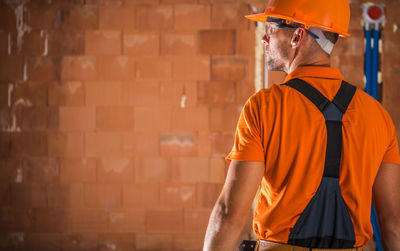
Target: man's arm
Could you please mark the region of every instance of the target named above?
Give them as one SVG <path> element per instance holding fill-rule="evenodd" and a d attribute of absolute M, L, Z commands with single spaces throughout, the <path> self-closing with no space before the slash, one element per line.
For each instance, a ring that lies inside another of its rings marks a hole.
<path fill-rule="evenodd" d="M 389 163 L 382 163 L 374 183 L 373 190 L 373 200 L 378 216 L 379 223 L 381 230 L 381 237 L 386 250 L 390 251 L 395 250 L 399 250 L 400 244 L 400 165 Z"/>
<path fill-rule="evenodd" d="M 259 186 L 264 173 L 265 167 L 264 162 L 255 162 L 237 161 L 233 160 L 230 164 L 224 186 L 220 195 L 216 202 L 210 217 L 206 233 L 203 251 L 210 251 L 215 250 L 222 251 L 226 250 L 231 251 L 234 249 L 246 220 L 254 198 Z"/>

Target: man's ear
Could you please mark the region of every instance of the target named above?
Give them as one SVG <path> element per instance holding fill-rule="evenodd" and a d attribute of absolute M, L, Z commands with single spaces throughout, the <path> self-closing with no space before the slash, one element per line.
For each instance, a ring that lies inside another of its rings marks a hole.
<path fill-rule="evenodd" d="M 291 44 L 292 48 L 296 48 L 300 46 L 302 44 L 306 37 L 306 32 L 305 28 L 301 27 L 300 27 L 296 29 L 292 37 Z"/>

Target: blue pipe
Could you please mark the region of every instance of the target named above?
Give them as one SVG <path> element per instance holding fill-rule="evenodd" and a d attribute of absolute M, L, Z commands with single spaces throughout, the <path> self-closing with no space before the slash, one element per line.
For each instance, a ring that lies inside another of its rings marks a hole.
<path fill-rule="evenodd" d="M 371 94 L 377 101 L 378 99 L 378 80 L 379 60 L 379 46 L 380 34 L 380 30 L 375 29 L 373 33 L 373 39 L 374 43 L 373 44 L 372 63 L 372 75 L 371 86 L 372 84 Z"/>
<path fill-rule="evenodd" d="M 365 75 L 366 79 L 365 90 L 368 94 L 371 94 L 371 51 L 371 31 L 368 29 L 366 29 L 365 32 L 365 37 L 366 41 L 365 46 Z"/>

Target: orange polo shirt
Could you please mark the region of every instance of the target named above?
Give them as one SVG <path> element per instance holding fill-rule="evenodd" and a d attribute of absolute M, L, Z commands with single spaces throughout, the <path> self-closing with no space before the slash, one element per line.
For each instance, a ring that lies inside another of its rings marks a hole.
<path fill-rule="evenodd" d="M 275 85 L 268 89 L 264 89 L 255 94 L 246 102 L 239 119 L 233 148 L 226 160 L 257 161 L 265 161 L 265 170 L 253 220 L 253 229 L 260 239 L 287 243 L 292 228 L 318 189 L 323 174 L 325 159 L 327 135 L 324 116 L 310 100 L 291 87 L 282 85 Z M 366 245 L 373 233 L 370 221 L 370 211 L 372 195 L 372 187 L 380 165 L 383 162 L 400 164 L 400 158 L 395 128 L 390 117 L 380 103 L 358 88 L 343 118 L 343 140 L 341 166 L 339 183 L 343 197 L 348 207 L 355 231 L 356 247 Z M 285 82 L 295 78 L 301 78 L 321 92 L 328 100 L 333 100 L 343 79 L 339 69 L 326 67 L 302 67 L 294 71 L 286 77 Z"/>

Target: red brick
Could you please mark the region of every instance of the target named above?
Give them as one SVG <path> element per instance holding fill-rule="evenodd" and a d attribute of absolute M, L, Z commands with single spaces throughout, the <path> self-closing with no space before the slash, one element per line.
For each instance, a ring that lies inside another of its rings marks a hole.
<path fill-rule="evenodd" d="M 163 35 L 162 34 L 161 47 L 161 53 L 164 55 L 195 55 L 197 50 L 197 43 L 195 35 L 190 33 L 179 33 L 175 32 L 173 33 L 167 33 Z"/>
<path fill-rule="evenodd" d="M 287 74 L 283 72 L 275 71 L 269 71 L 268 74 L 268 87 L 270 87 L 274 84 L 279 84 L 283 83 L 285 78 Z"/>
<path fill-rule="evenodd" d="M 135 63 L 133 58 L 126 56 L 104 56 L 98 58 L 99 72 L 98 76 L 100 80 L 124 81 L 134 80 L 135 76 Z"/>
<path fill-rule="evenodd" d="M 248 73 L 248 59 L 244 57 L 237 57 L 221 56 L 213 57 L 211 61 L 211 80 L 241 80 L 245 78 Z"/>
<path fill-rule="evenodd" d="M 58 58 L 46 57 L 28 57 L 24 66 L 24 80 L 39 81 L 49 81 L 59 79 L 59 70 L 60 62 Z"/>
<path fill-rule="evenodd" d="M 48 206 L 51 208 L 82 208 L 84 205 L 83 194 L 84 190 L 83 188 L 83 184 L 51 184 L 47 186 Z"/>
<path fill-rule="evenodd" d="M 63 133 L 53 133 L 49 134 L 48 138 L 49 152 L 49 156 L 64 157 L 78 157 L 83 156 L 84 152 L 84 137 L 82 133 Z"/>
<path fill-rule="evenodd" d="M 45 232 L 58 233 L 65 232 L 67 229 L 68 220 L 67 219 L 67 211 L 61 208 L 54 209 L 56 208 L 34 208 L 33 211 L 31 230 L 33 232 Z"/>
<path fill-rule="evenodd" d="M 94 106 L 100 106 L 105 105 L 103 106 L 121 105 L 123 102 L 123 97 L 124 91 L 122 82 L 87 82 L 85 85 L 85 99 L 86 105 Z"/>
<path fill-rule="evenodd" d="M 196 144 L 194 135 L 190 133 L 165 133 L 160 135 L 160 150 L 162 156 L 192 156 L 196 155 Z"/>
<path fill-rule="evenodd" d="M 138 106 L 146 106 L 146 107 L 159 105 L 160 97 L 160 83 L 156 81 L 137 81 L 139 82 L 128 83 L 124 85 L 123 99 L 124 103 L 131 105 Z"/>
<path fill-rule="evenodd" d="M 215 157 L 225 157 L 231 151 L 234 141 L 234 133 L 220 132 L 216 132 L 212 134 L 212 156 Z"/>
<path fill-rule="evenodd" d="M 136 55 L 145 56 L 155 56 L 159 55 L 160 39 L 158 34 L 152 33 L 124 33 L 123 38 L 123 54 L 126 55 L 138 56 Z"/>
<path fill-rule="evenodd" d="M 0 31 L 0 55 L 10 55 L 9 50 L 9 36 L 11 36 L 11 33 L 9 32 L 4 31 Z"/>
<path fill-rule="evenodd" d="M 63 235 L 61 241 L 61 250 L 81 251 L 85 250 L 90 251 L 97 251 L 98 249 L 98 235 L 97 233 L 85 233 L 79 232 L 81 233 L 67 234 Z M 90 227 L 89 230 L 93 231 L 95 231 L 91 229 L 94 227 Z M 86 232 L 88 231 L 85 227 L 84 229 Z"/>
<path fill-rule="evenodd" d="M 249 25 L 249 29 L 236 29 L 236 45 L 235 54 L 238 55 L 243 55 L 247 56 L 254 55 L 255 53 L 255 47 L 254 49 L 255 41 L 255 29 L 254 25 Z M 261 40 L 256 42 L 261 44 Z"/>
<path fill-rule="evenodd" d="M 21 129 L 17 124 L 15 113 L 13 109 L 9 107 L 5 107 L 0 110 L 0 118 L 1 116 L 0 124 L 3 132 L 19 132 L 22 130 Z M 8 141 L 7 145 L 10 145 L 10 139 L 8 139 Z"/>
<path fill-rule="evenodd" d="M 3 56 L 1 57 L 0 58 L 0 81 L 2 81 L 23 80 L 24 78 L 23 74 L 24 62 L 22 57 L 10 56 Z"/>
<path fill-rule="evenodd" d="M 250 96 L 254 94 L 255 92 L 255 90 L 254 81 L 240 81 L 236 82 L 236 103 L 239 104 L 244 104 Z"/>
<path fill-rule="evenodd" d="M 363 83 L 364 69 L 364 68 L 363 64 L 358 63 L 363 61 L 363 56 L 357 56 L 349 55 L 345 54 L 340 56 L 340 70 L 345 80 L 355 85 L 359 83 Z M 393 67 L 394 69 L 394 66 L 390 66 Z"/>
<path fill-rule="evenodd" d="M 237 27 L 241 29 L 247 29 L 249 25 L 254 25 L 253 23 L 247 20 L 244 16 L 249 14 L 250 10 L 249 9 L 248 4 L 235 1 L 230 3 L 216 3 L 212 5 L 211 14 L 212 12 L 211 19 L 211 27 L 216 28 L 235 28 Z"/>
<path fill-rule="evenodd" d="M 188 30 L 192 31 L 194 29 L 206 29 L 210 27 L 210 9 L 209 5 L 197 4 L 175 4 L 174 21 L 174 28 L 177 30 Z"/>
<path fill-rule="evenodd" d="M 96 128 L 100 131 L 129 131 L 133 129 L 134 123 L 134 115 L 132 107 L 96 107 Z"/>
<path fill-rule="evenodd" d="M 171 129 L 172 111 L 170 107 L 150 108 L 144 107 L 138 107 L 134 109 L 135 131 L 167 131 Z"/>
<path fill-rule="evenodd" d="M 197 103 L 200 105 L 206 105 L 233 104 L 236 99 L 236 90 L 235 86 L 236 86 L 235 82 L 231 81 L 199 81 L 197 85 Z"/>
<path fill-rule="evenodd" d="M 50 29 L 54 28 L 54 24 L 56 20 L 57 16 L 56 8 L 52 8 L 51 6 L 44 6 L 42 3 L 40 6 L 30 5 L 25 5 L 24 8 L 23 18 L 24 24 L 28 26 L 32 29 L 38 29 L 36 30 L 46 29 Z"/>
<path fill-rule="evenodd" d="M 49 85 L 49 89 L 48 100 L 50 106 L 83 106 L 85 101 L 85 94 L 84 85 L 80 82 L 74 81 L 69 82 L 53 82 Z"/>
<path fill-rule="evenodd" d="M 4 157 L 5 158 L 0 158 L 0 183 L 7 184 L 13 182 L 22 181 L 23 174 L 21 164 L 21 160 L 16 158 Z"/>
<path fill-rule="evenodd" d="M 210 58 L 207 56 L 197 56 L 195 57 L 175 57 L 173 61 L 173 78 L 176 80 L 210 80 Z"/>
<path fill-rule="evenodd" d="M 32 106 L 47 106 L 48 97 L 48 92 L 47 83 L 41 82 L 30 82 L 30 81 L 20 85 L 14 84 L 9 85 L 8 88 L 12 89 L 11 98 L 11 103 L 16 102 L 21 99 L 29 100 L 30 104 L 32 104 Z"/>
<path fill-rule="evenodd" d="M 83 80 L 81 81 L 95 80 L 97 76 L 97 62 L 95 57 L 87 56 L 67 56 L 62 59 L 61 66 L 61 79 L 65 81 L 78 81 Z"/>
<path fill-rule="evenodd" d="M 3 206 L 0 210 L 0 229 L 5 232 L 21 232 L 26 231 L 30 229 L 32 215 L 31 214 L 31 209 L 22 209 L 6 207 Z"/>
<path fill-rule="evenodd" d="M 193 4 L 197 3 L 197 0 L 161 0 L 161 3 L 177 4 L 180 3 L 191 3 Z"/>
<path fill-rule="evenodd" d="M 137 79 L 167 79 L 171 78 L 172 74 L 172 65 L 170 61 L 166 59 L 159 57 L 147 57 L 139 59 L 137 61 L 136 75 Z"/>
<path fill-rule="evenodd" d="M 199 49 L 198 49 L 201 54 L 224 55 L 230 55 L 235 54 L 235 40 L 236 33 L 235 35 L 235 30 L 202 30 L 198 32 L 199 45 Z"/>
<path fill-rule="evenodd" d="M 98 11 L 97 6 L 91 5 L 78 5 L 73 7 L 66 7 L 61 9 L 62 20 L 61 27 L 64 29 L 76 29 L 80 30 L 93 29 L 98 29 Z"/>
<path fill-rule="evenodd" d="M 331 55 L 337 55 L 339 56 L 345 54 L 360 56 L 364 55 L 364 35 L 362 30 L 358 31 L 353 31 L 351 35 L 351 37 L 344 39 L 339 39 L 335 45 Z"/>
<path fill-rule="evenodd" d="M 175 234 L 173 240 L 173 245 L 175 249 L 178 249 L 183 251 L 196 250 L 201 250 L 203 246 L 205 234 L 203 233 L 178 233 L 180 234 Z"/>
<path fill-rule="evenodd" d="M 99 236 L 98 250 L 104 251 L 107 250 L 120 250 L 122 251 L 135 250 L 135 241 L 134 234 L 128 233 L 100 233 Z"/>
<path fill-rule="evenodd" d="M 137 234 L 136 237 L 136 250 L 140 251 L 149 250 L 156 250 L 169 251 L 173 250 L 173 242 L 172 235 L 170 234 L 160 234 L 148 233 L 145 233 L 141 234 Z"/>
<path fill-rule="evenodd" d="M 102 133 L 87 133 L 85 136 L 85 155 L 90 157 L 111 156 L 121 156 L 123 148 L 122 147 L 122 135 L 119 133 Z"/>
<path fill-rule="evenodd" d="M 197 148 L 197 156 L 206 157 L 210 156 L 211 154 L 211 133 L 207 131 L 208 132 L 200 132 L 202 131 L 198 132 L 196 136 Z"/>
<path fill-rule="evenodd" d="M 11 141 L 11 134 L 9 133 L 0 132 L 0 156 L 6 156 L 8 157 L 11 153 L 12 146 Z"/>
<path fill-rule="evenodd" d="M 25 33 L 23 33 L 22 42 L 21 46 L 18 51 L 21 55 L 31 56 L 35 56 L 44 55 L 46 51 L 45 52 L 45 47 L 46 33 L 42 31 L 36 30 L 32 30 L 32 31 Z"/>
<path fill-rule="evenodd" d="M 121 55 L 122 53 L 121 42 L 122 44 L 121 37 L 121 32 L 119 31 L 89 30 L 87 30 L 85 36 L 85 55 Z"/>
<path fill-rule="evenodd" d="M 15 109 L 14 115 L 18 126 L 22 131 L 44 131 L 48 128 L 49 122 L 49 117 L 50 109 L 45 107 L 26 107 L 20 106 Z M 15 104 L 31 104 L 29 99 L 18 99 Z"/>
<path fill-rule="evenodd" d="M 92 183 L 96 182 L 96 160 L 92 158 L 62 158 L 59 160 L 60 178 L 60 182 L 65 184 L 76 183 Z"/>
<path fill-rule="evenodd" d="M 146 231 L 154 233 L 171 233 L 178 232 L 182 231 L 183 227 L 183 213 L 181 209 L 154 209 L 152 210 L 148 210 L 146 216 Z"/>
<path fill-rule="evenodd" d="M 11 189 L 10 193 L 11 199 L 10 203 L 12 207 L 25 208 L 42 207 L 46 207 L 47 205 L 46 190 L 46 186 L 43 184 L 25 184 L 11 183 Z"/>
<path fill-rule="evenodd" d="M 109 213 L 110 231 L 113 232 L 145 232 L 145 216 L 146 212 L 145 209 L 112 209 Z"/>
<path fill-rule="evenodd" d="M 133 6 L 139 4 L 148 4 L 146 5 L 153 4 L 158 4 L 160 0 L 124 0 L 124 4 L 128 6 L 132 6 L 133 4 Z"/>
<path fill-rule="evenodd" d="M 11 97 L 9 101 L 9 89 L 12 90 L 13 90 L 14 85 L 10 83 L 8 84 L 0 84 L 0 108 L 6 107 L 10 105 L 11 107 Z"/>
<path fill-rule="evenodd" d="M 189 184 L 167 183 L 162 183 L 161 186 L 160 195 L 161 201 L 161 205 L 165 207 L 177 208 L 184 207 L 194 207 L 196 199 L 196 188 L 194 184 Z"/>
<path fill-rule="evenodd" d="M 96 208 L 113 208 L 121 206 L 121 186 L 116 184 L 85 184 L 84 191 L 84 202 L 87 207 Z"/>
<path fill-rule="evenodd" d="M 98 183 L 114 183 L 118 184 L 123 183 L 133 183 L 134 179 L 133 160 L 128 158 L 101 158 L 98 162 L 98 171 L 97 169 L 98 177 Z"/>
<path fill-rule="evenodd" d="M 47 32 L 47 40 L 48 46 L 47 50 L 47 55 L 52 56 L 62 56 L 83 55 L 85 50 L 85 35 L 84 31 L 80 30 L 52 30 Z"/>
<path fill-rule="evenodd" d="M 93 107 L 60 107 L 59 113 L 60 117 L 60 131 L 94 131 L 96 127 L 96 109 Z"/>
<path fill-rule="evenodd" d="M 241 110 L 240 106 L 231 105 L 229 106 L 222 106 L 212 107 L 210 113 L 210 127 L 211 131 L 235 131 L 238 119 L 240 115 Z"/>
<path fill-rule="evenodd" d="M 96 4 L 100 6 L 106 6 L 113 7 L 122 6 L 124 2 L 124 0 L 87 0 L 86 4 Z"/>
<path fill-rule="evenodd" d="M 15 15 L 15 11 L 14 10 L 10 8 L 5 6 L 1 6 L 0 11 L 0 16 L 2 17 L 2 21 L 0 24 L 0 29 L 4 30 L 8 30 L 15 29 L 16 25 L 16 21 L 17 19 Z"/>
<path fill-rule="evenodd" d="M 160 200 L 160 186 L 155 183 L 150 185 L 145 183 L 141 183 L 139 184 L 127 184 L 123 185 L 123 197 L 122 199 L 124 208 L 154 208 L 159 206 Z"/>
<path fill-rule="evenodd" d="M 211 209 L 191 208 L 185 208 L 184 211 L 184 231 L 187 232 L 197 232 L 204 233 L 207 227 L 209 219 L 211 213 Z"/>
<path fill-rule="evenodd" d="M 163 81 L 160 86 L 160 103 L 163 105 L 170 105 L 184 107 L 189 107 L 196 106 L 197 102 L 197 85 L 196 81 L 177 81 Z"/>
<path fill-rule="evenodd" d="M 11 152 L 15 154 L 33 156 L 47 156 L 48 151 L 47 134 L 42 133 L 31 132 L 33 133 L 13 133 L 11 137 L 12 142 L 11 145 Z"/>
<path fill-rule="evenodd" d="M 0 184 L 0 201 L 1 205 L 5 206 L 9 206 L 10 204 L 10 185 L 8 184 Z"/>
<path fill-rule="evenodd" d="M 136 8 L 135 17 L 135 29 L 140 30 L 160 30 L 164 31 L 167 30 L 171 30 L 173 26 L 173 7 L 170 5 L 157 5 L 151 6 L 145 5 L 141 5 Z"/>
<path fill-rule="evenodd" d="M 216 201 L 222 189 L 223 184 L 202 183 L 198 183 L 200 184 L 196 184 L 197 193 L 196 204 L 197 202 L 197 207 L 205 208 L 209 208 L 209 209 L 213 208 Z"/>
<path fill-rule="evenodd" d="M 33 183 L 57 183 L 59 180 L 59 166 L 56 159 L 52 158 L 25 158 L 21 160 L 21 165 L 23 169 L 23 178 L 24 182 Z"/>
<path fill-rule="evenodd" d="M 28 250 L 41 250 L 45 251 L 52 250 L 60 250 L 61 248 L 61 238 L 62 238 L 60 233 L 26 233 L 24 239 L 24 247 Z"/>
<path fill-rule="evenodd" d="M 68 232 L 77 233 L 81 234 L 83 232 L 103 232 L 107 231 L 108 225 L 108 209 L 74 209 L 69 211 L 68 216 Z M 75 248 L 67 248 L 64 250 L 74 250 L 82 241 L 75 239 L 79 236 L 75 236 L 73 241 Z M 89 250 L 89 246 L 85 245 L 80 246 L 85 250 Z M 63 243 L 63 247 L 67 245 L 67 243 Z M 89 243 L 92 241 L 98 241 L 96 240 L 91 240 Z"/>
<path fill-rule="evenodd" d="M 226 159 L 219 157 L 221 158 L 211 158 L 210 161 L 209 178 L 209 182 L 223 184 L 225 180 L 228 164 L 225 160 Z"/>
<path fill-rule="evenodd" d="M 158 133 L 152 132 L 136 132 L 127 134 L 129 133 L 123 135 L 123 150 L 124 156 L 129 156 L 129 157 L 133 156 L 150 157 L 159 156 L 159 137 Z"/>
<path fill-rule="evenodd" d="M 99 28 L 101 29 L 130 31 L 134 29 L 134 8 L 127 6 L 99 6 Z"/>
<path fill-rule="evenodd" d="M 173 129 L 175 130 L 202 131 L 207 131 L 209 128 L 209 113 L 207 107 L 194 107 L 192 108 L 174 108 L 172 117 L 173 125 Z"/>
<path fill-rule="evenodd" d="M 2 249 L 7 250 L 24 250 L 24 233 L 22 232 L 17 232 L 13 233 L 5 233 L 0 236 L 0 242 L 2 245 Z"/>
<path fill-rule="evenodd" d="M 207 182 L 209 177 L 209 159 L 206 157 L 181 157 L 183 158 L 173 159 L 172 162 L 172 181 L 181 182 L 193 182 L 191 183 L 200 182 Z"/>
<path fill-rule="evenodd" d="M 135 183 L 150 183 L 163 181 L 166 182 L 171 180 L 171 170 L 169 160 L 166 158 L 162 158 L 157 157 L 153 158 L 135 158 Z"/>

